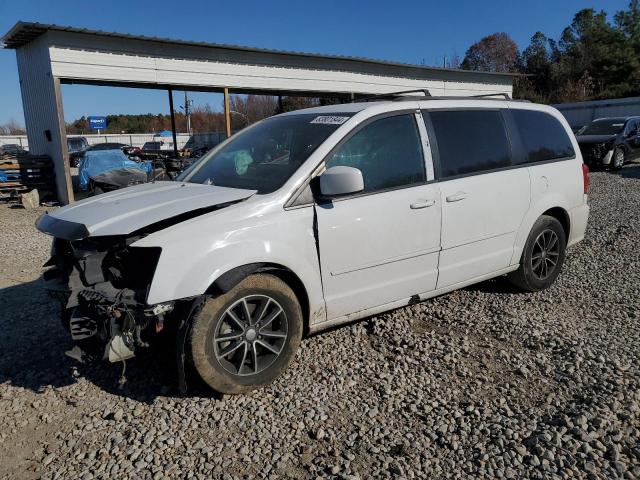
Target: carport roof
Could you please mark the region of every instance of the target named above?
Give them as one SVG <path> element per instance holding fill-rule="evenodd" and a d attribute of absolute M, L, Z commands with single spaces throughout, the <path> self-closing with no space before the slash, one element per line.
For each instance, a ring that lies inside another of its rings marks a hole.
<path fill-rule="evenodd" d="M 242 52 L 253 52 L 274 54 L 293 57 L 303 57 L 332 60 L 344 60 L 356 63 L 373 64 L 419 69 L 424 71 L 441 72 L 453 72 L 471 77 L 479 74 L 484 75 L 494 75 L 500 77 L 515 77 L 520 75 L 512 73 L 490 72 L 479 72 L 464 70 L 433 67 L 361 57 L 334 55 L 267 49 L 252 47 L 196 41 L 179 40 L 161 37 L 142 36 L 115 32 L 111 32 L 66 26 L 19 21 L 2 38 L 4 48 L 15 49 L 22 47 L 48 31 L 53 31 L 85 34 L 155 42 L 178 45 L 195 46 L 217 48 Z"/>

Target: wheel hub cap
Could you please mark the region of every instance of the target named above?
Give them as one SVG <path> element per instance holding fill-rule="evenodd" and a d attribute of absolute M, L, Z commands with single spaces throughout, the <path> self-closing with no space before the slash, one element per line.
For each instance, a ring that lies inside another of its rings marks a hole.
<path fill-rule="evenodd" d="M 257 335 L 256 330 L 252 329 L 248 329 L 245 335 L 246 340 L 250 342 L 252 342 L 256 339 Z"/>
<path fill-rule="evenodd" d="M 239 376 L 255 375 L 268 368 L 281 354 L 285 346 L 288 334 L 288 325 L 286 313 L 280 304 L 274 299 L 266 295 L 249 295 L 236 301 L 221 315 L 216 324 L 213 334 L 213 351 L 209 361 L 216 362 L 231 374 Z"/>

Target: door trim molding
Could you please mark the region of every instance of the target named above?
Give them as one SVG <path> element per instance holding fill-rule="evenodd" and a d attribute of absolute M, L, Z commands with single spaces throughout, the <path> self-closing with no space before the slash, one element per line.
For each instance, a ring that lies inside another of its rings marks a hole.
<path fill-rule="evenodd" d="M 403 307 L 417 302 L 421 302 L 431 298 L 445 294 L 461 288 L 493 278 L 515 271 L 519 267 L 519 263 L 500 270 L 480 276 L 439 289 L 417 294 L 418 298 L 416 301 L 415 295 L 407 298 L 363 310 L 309 325 L 309 332 L 313 334 L 332 327 L 382 313 L 391 310 Z"/>
<path fill-rule="evenodd" d="M 442 251 L 440 247 L 427 250 L 409 253 L 401 256 L 388 258 L 381 261 L 355 266 L 345 270 L 331 271 L 330 276 L 336 276 L 376 267 L 405 260 L 419 257 L 439 252 Z"/>

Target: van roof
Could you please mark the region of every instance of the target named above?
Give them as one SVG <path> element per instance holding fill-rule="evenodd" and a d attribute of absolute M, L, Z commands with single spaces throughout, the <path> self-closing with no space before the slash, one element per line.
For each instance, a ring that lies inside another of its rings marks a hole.
<path fill-rule="evenodd" d="M 523 103 L 534 105 L 527 101 L 516 100 L 497 97 L 448 96 L 437 97 L 417 96 L 406 96 L 401 98 L 399 97 L 375 101 L 360 101 L 351 103 L 326 105 L 287 112 L 281 115 L 302 114 L 300 113 L 320 114 L 355 113 L 375 107 L 387 104 L 396 104 L 405 101 L 417 102 L 425 105 L 431 102 L 437 103 L 455 101 L 483 102 L 483 106 L 490 107 L 491 102 L 511 103 L 518 104 L 521 108 Z"/>

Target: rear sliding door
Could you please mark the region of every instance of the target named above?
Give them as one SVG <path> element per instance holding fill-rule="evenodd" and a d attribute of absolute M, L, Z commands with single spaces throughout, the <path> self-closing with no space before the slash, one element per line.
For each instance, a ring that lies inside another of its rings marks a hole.
<path fill-rule="evenodd" d="M 525 168 L 513 168 L 511 160 L 511 149 L 502 112 L 498 109 L 454 109 L 450 110 L 432 110 L 423 112 L 428 129 L 439 180 L 442 209 L 441 251 L 437 288 L 449 287 L 505 268 L 510 265 L 517 231 L 529 207 L 530 197 L 529 171 Z"/>

